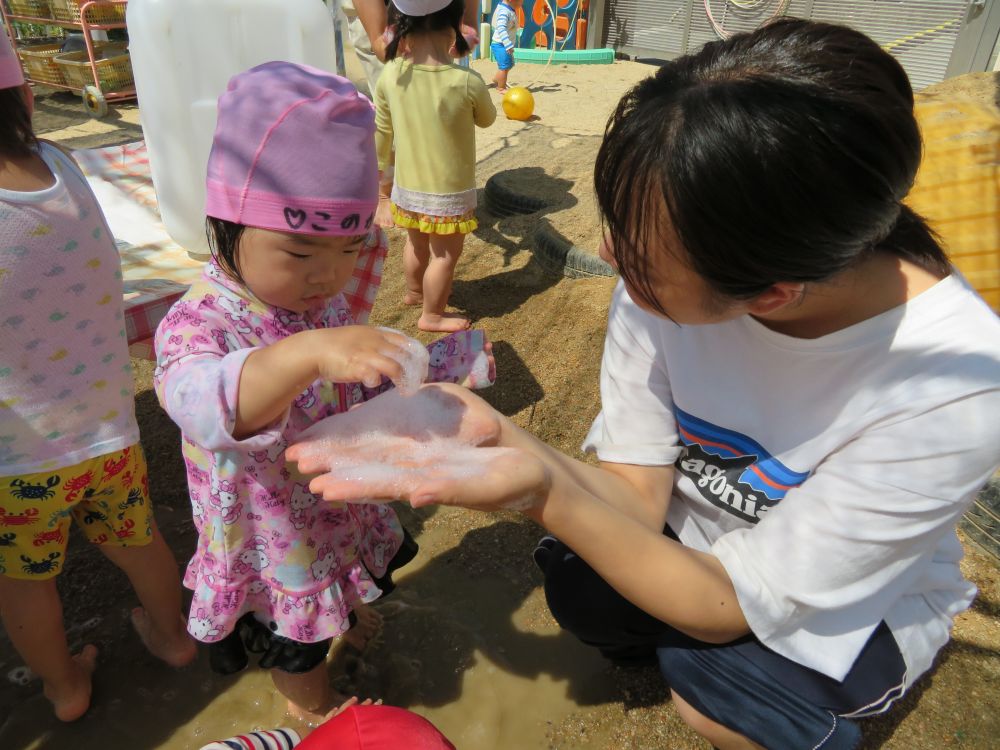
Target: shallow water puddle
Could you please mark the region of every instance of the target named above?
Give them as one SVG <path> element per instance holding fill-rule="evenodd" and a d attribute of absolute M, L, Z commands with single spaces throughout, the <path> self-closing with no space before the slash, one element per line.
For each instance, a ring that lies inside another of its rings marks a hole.
<path fill-rule="evenodd" d="M 330 661 L 331 680 L 340 691 L 382 698 L 389 704 L 407 707 L 429 718 L 462 750 L 498 750 L 550 747 L 549 729 L 585 706 L 618 699 L 609 689 L 606 665 L 593 653 L 559 630 L 548 614 L 538 580 L 517 551 L 518 570 L 511 570 L 510 538 L 522 533 L 517 524 L 502 522 L 457 533 L 452 510 L 427 525 L 418 536 L 422 553 L 398 580 L 398 590 L 376 606 L 386 619 L 383 635 L 361 655 L 335 648 Z M 176 672 L 143 655 L 133 663 L 108 657 L 98 670 L 93 708 L 83 720 L 72 725 L 55 725 L 48 703 L 39 695 L 21 704 L 0 731 L 0 746 L 6 750 L 105 750 L 109 748 L 195 750 L 208 742 L 260 728 L 291 727 L 303 732 L 309 729 L 288 717 L 267 673 L 252 667 L 235 677 L 223 678 L 211 674 L 204 651 L 194 665 Z M 573 748 L 606 747 L 608 738 L 593 735 Z"/>

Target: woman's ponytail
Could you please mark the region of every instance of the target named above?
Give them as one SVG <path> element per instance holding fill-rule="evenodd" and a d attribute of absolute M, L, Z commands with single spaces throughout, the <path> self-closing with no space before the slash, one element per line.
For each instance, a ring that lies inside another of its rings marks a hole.
<path fill-rule="evenodd" d="M 923 218 L 907 205 L 901 203 L 899 213 L 893 226 L 887 237 L 875 245 L 875 249 L 885 251 L 905 259 L 926 270 L 944 277 L 950 273 L 950 263 L 940 243 L 940 239 Z"/>

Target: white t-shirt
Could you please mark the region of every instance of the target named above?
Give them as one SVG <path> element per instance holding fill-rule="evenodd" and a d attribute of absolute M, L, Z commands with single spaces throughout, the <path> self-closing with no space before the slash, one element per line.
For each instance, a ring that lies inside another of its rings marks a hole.
<path fill-rule="evenodd" d="M 39 153 L 56 180 L 52 185 L 39 191 L 21 192 L 0 189 L 0 477 L 54 470 L 123 449 L 140 441 L 134 410 L 134 381 L 127 346 L 120 258 L 102 211 L 83 174 L 69 158 L 51 144 L 41 143 Z"/>
<path fill-rule="evenodd" d="M 935 654 L 948 639 L 953 617 L 971 604 L 976 588 L 962 578 L 958 565 L 962 552 L 954 528 L 970 501 L 1000 463 L 1000 320 L 956 272 L 904 305 L 831 335 L 809 340 L 780 335 L 747 316 L 722 324 L 683 327 L 640 310 L 619 283 L 611 307 L 601 375 L 602 409 L 583 444 L 603 461 L 653 466 L 675 464 L 675 483 L 667 522 L 686 545 L 718 556 L 732 579 L 750 629 L 769 649 L 836 679 L 843 679 L 874 629 L 883 619 L 894 634 L 907 666 L 906 687 L 930 666 Z"/>

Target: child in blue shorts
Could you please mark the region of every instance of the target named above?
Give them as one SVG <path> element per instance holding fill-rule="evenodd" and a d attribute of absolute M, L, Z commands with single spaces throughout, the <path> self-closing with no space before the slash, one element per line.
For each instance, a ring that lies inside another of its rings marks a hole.
<path fill-rule="evenodd" d="M 517 11 L 523 4 L 523 0 L 504 0 L 497 6 L 492 18 L 492 37 L 491 48 L 493 57 L 498 66 L 498 71 L 493 80 L 496 85 L 497 91 L 502 94 L 506 92 L 508 72 L 514 65 L 514 49 L 517 36 L 518 22 Z"/>

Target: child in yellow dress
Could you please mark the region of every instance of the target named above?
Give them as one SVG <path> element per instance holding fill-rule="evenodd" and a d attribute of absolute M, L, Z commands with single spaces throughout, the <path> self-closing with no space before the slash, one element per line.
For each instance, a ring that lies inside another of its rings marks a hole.
<path fill-rule="evenodd" d="M 391 209 L 395 224 L 408 230 L 404 257 L 407 291 L 404 302 L 424 307 L 417 326 L 424 331 L 457 331 L 468 327 L 470 321 L 459 315 L 445 312 L 456 264 L 462 252 L 465 234 L 476 230 L 475 127 L 487 127 L 494 122 L 497 112 L 481 75 L 456 63 L 449 50 L 453 45 L 461 55 L 468 51 L 468 44 L 460 32 L 464 8 L 463 0 L 395 0 L 389 9 L 389 20 L 396 34 L 386 48 L 387 65 L 375 89 L 377 144 L 380 171 L 388 168 L 394 137 L 396 150 L 395 181 L 391 196 Z"/>

